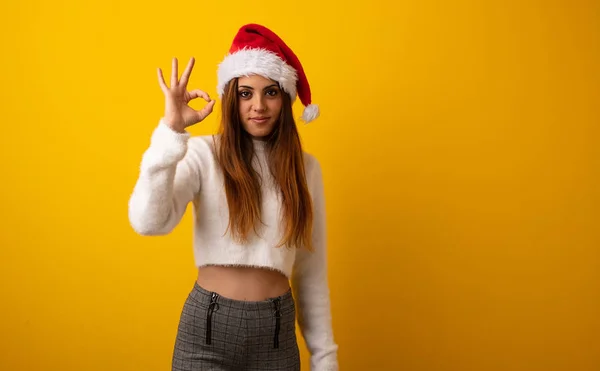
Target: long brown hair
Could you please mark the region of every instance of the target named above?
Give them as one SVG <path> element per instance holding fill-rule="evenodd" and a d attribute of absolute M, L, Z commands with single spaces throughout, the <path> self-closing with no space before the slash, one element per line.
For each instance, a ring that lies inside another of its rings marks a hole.
<path fill-rule="evenodd" d="M 257 225 L 261 220 L 261 206 L 262 202 L 260 176 L 252 165 L 254 150 L 252 138 L 243 128 L 239 113 L 238 102 L 238 78 L 233 78 L 225 88 L 222 100 L 222 116 L 219 130 L 220 138 L 217 149 L 217 158 L 223 172 L 225 189 L 229 210 L 229 219 L 228 230 L 231 229 L 232 237 L 239 242 L 247 242 L 251 231 L 259 235 Z M 313 215 L 312 204 L 306 180 L 302 147 L 293 114 L 290 96 L 282 90 L 283 105 L 279 119 L 272 132 L 266 139 L 266 152 L 270 172 L 278 189 L 281 202 L 283 218 L 281 227 L 283 232 L 282 238 L 276 246 L 305 247 L 312 251 L 312 227 Z"/>

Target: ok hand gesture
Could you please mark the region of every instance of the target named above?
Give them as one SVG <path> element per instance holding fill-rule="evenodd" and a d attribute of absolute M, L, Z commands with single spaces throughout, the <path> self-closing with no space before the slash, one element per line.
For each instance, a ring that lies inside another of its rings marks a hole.
<path fill-rule="evenodd" d="M 187 85 L 195 60 L 191 58 L 179 81 L 178 76 L 178 62 L 176 58 L 173 58 L 170 88 L 167 86 L 163 77 L 162 70 L 158 68 L 158 76 L 159 84 L 165 96 L 165 106 L 164 119 L 171 129 L 178 132 L 184 132 L 186 128 L 203 120 L 212 112 L 215 101 L 210 99 L 209 95 L 203 91 L 198 89 L 187 92 Z M 192 100 L 200 97 L 209 102 L 202 109 L 198 111 L 192 108 L 187 104 Z"/>

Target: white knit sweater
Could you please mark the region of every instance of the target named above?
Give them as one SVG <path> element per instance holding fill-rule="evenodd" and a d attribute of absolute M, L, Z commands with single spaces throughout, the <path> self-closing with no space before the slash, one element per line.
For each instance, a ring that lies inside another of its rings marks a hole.
<path fill-rule="evenodd" d="M 189 203 L 193 203 L 194 227 L 194 259 L 197 266 L 212 265 L 238 265 L 269 268 L 280 271 L 291 280 L 297 302 L 298 324 L 311 355 L 311 371 L 338 371 L 337 352 L 338 347 L 333 338 L 331 319 L 326 254 L 326 221 L 322 174 L 319 162 L 314 156 L 304 153 L 307 182 L 314 206 L 313 243 L 316 251 L 310 252 L 305 249 L 275 248 L 281 237 L 280 222 L 281 218 L 280 205 L 271 175 L 267 170 L 262 141 L 254 141 L 256 155 L 254 166 L 260 173 L 263 180 L 261 217 L 266 226 L 246 244 L 241 245 L 232 240 L 225 232 L 228 224 L 228 208 L 223 183 L 223 175 L 216 161 L 216 153 L 212 136 L 192 136 L 188 133 L 176 133 L 161 120 L 152 134 L 149 146 L 143 155 L 140 168 L 140 173 L 129 202 L 129 220 L 135 231 L 142 235 L 162 235 L 170 233 L 179 223 Z"/>

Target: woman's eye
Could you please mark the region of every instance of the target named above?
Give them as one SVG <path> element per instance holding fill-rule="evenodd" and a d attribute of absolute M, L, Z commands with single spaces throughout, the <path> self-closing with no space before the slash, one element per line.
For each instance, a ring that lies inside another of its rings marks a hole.
<path fill-rule="evenodd" d="M 248 91 L 242 91 L 239 93 L 240 97 L 244 98 L 248 98 L 250 96 L 250 92 Z"/>
<path fill-rule="evenodd" d="M 279 92 L 275 89 L 272 89 L 267 91 L 267 95 L 272 96 L 276 96 L 278 93 Z"/>

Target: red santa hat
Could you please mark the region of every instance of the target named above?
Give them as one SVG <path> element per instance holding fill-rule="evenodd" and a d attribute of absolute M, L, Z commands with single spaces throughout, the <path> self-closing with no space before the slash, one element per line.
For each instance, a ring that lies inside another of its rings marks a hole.
<path fill-rule="evenodd" d="M 289 94 L 293 103 L 297 96 L 305 107 L 301 119 L 307 123 L 319 117 L 319 107 L 311 102 L 311 90 L 306 76 L 300 61 L 291 49 L 286 45 L 282 39 L 266 27 L 256 24 L 248 24 L 241 27 L 235 37 L 228 53 L 218 67 L 218 84 L 217 89 L 219 97 L 223 95 L 225 86 L 232 78 L 257 74 L 271 79 L 278 82 L 283 90 Z"/>

